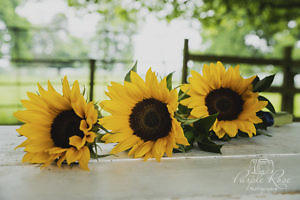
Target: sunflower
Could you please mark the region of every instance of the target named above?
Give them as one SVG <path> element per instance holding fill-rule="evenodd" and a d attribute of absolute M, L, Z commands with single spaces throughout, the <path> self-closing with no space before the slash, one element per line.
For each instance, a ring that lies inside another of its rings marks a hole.
<path fill-rule="evenodd" d="M 220 61 L 215 64 L 205 65 L 204 66 L 202 71 L 203 75 L 202 75 L 195 71 L 191 71 L 191 76 L 189 79 L 190 84 L 186 84 L 181 87 L 181 90 L 189 95 L 189 98 L 184 99 L 180 103 L 192 109 L 190 114 L 192 118 L 206 117 L 213 114 L 218 113 L 217 119 L 211 128 L 220 139 L 226 134 L 231 137 L 235 137 L 239 130 L 246 133 L 251 137 L 256 134 L 256 129 L 254 125 L 263 121 L 255 114 L 267 105 L 267 101 L 258 101 L 258 92 L 252 92 L 252 83 L 256 76 L 246 79 L 240 76 L 239 66 L 229 68 L 227 71 Z"/>
<path fill-rule="evenodd" d="M 38 83 L 39 94 L 29 92 L 27 93 L 29 100 L 23 100 L 21 101 L 26 110 L 14 112 L 16 118 L 25 123 L 17 130 L 20 135 L 27 137 L 25 141 L 16 148 L 25 147 L 25 154 L 22 161 L 32 163 L 39 163 L 47 166 L 57 159 L 57 166 L 60 166 L 65 159 L 69 165 L 74 162 L 78 161 L 81 169 L 88 170 L 88 162 L 90 158 L 90 151 L 86 143 L 93 143 L 96 136 L 96 134 L 91 131 L 93 125 L 97 123 L 98 114 L 92 101 L 87 104 L 83 96 L 80 92 L 78 81 L 75 81 L 71 89 L 68 82 L 67 77 L 64 77 L 62 84 L 63 88 L 63 95 L 59 94 L 48 80 L 48 91 L 44 89 Z"/>
<path fill-rule="evenodd" d="M 108 87 L 106 94 L 110 99 L 101 102 L 101 107 L 112 115 L 100 119 L 99 123 L 106 128 L 112 131 L 112 134 L 107 134 L 101 139 L 107 143 L 119 143 L 112 149 L 111 153 L 114 154 L 130 149 L 128 155 L 137 158 L 144 157 L 144 161 L 154 157 L 158 162 L 164 154 L 171 157 L 173 148 L 178 148 L 177 144 L 190 145 L 185 137 L 180 124 L 174 117 L 174 113 L 178 106 L 178 95 L 176 90 L 168 91 L 165 78 L 159 82 L 154 72 L 152 72 L 150 68 L 147 72 L 145 81 L 135 72 L 131 71 L 130 78 L 132 82 L 124 82 L 124 85 L 113 82 Z"/>

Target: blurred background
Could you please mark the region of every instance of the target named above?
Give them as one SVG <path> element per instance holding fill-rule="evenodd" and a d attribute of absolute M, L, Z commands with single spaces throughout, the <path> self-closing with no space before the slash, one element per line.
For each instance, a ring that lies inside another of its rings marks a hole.
<path fill-rule="evenodd" d="M 37 92 L 36 81 L 45 86 L 49 79 L 59 90 L 62 76 L 68 75 L 70 81 L 79 80 L 86 93 L 87 97 L 97 102 L 106 98 L 104 94 L 107 85 L 111 81 L 121 82 L 134 61 L 138 60 L 138 71 L 142 76 L 150 66 L 161 76 L 174 71 L 174 84 L 179 85 L 185 77 L 182 77 L 182 69 L 186 64 L 189 69 L 201 70 L 203 63 L 207 63 L 217 60 L 224 60 L 226 65 L 234 65 L 240 63 L 243 76 L 247 77 L 257 73 L 261 78 L 276 72 L 274 87 L 264 94 L 273 102 L 277 111 L 283 110 L 292 112 L 298 121 L 300 117 L 300 61 L 300 0 L 255 0 L 251 1 L 229 0 L 75 0 L 0 0 L 0 124 L 19 124 L 12 114 L 17 110 L 22 109 L 20 100 L 26 98 L 26 92 Z M 184 38 L 189 40 L 184 43 Z"/>

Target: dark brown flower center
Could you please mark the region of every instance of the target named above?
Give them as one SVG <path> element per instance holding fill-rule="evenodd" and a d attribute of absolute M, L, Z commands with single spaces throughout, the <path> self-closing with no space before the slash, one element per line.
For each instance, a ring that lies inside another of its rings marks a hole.
<path fill-rule="evenodd" d="M 145 142 L 150 140 L 155 141 L 160 138 L 167 136 L 170 132 L 172 127 L 172 120 L 166 104 L 160 101 L 153 98 L 148 98 L 141 101 L 137 103 L 133 109 L 129 119 L 130 126 L 134 132 L 134 134 L 144 140 Z"/>
<path fill-rule="evenodd" d="M 220 88 L 210 92 L 206 97 L 205 99 L 205 103 L 208 109 L 209 114 L 211 115 L 217 113 L 219 113 L 218 117 L 218 120 L 225 120 L 230 121 L 238 118 L 239 115 L 242 111 L 244 102 L 239 94 L 232 90 L 228 88 Z"/>
<path fill-rule="evenodd" d="M 51 127 L 51 137 L 55 145 L 55 146 L 63 148 L 68 148 L 72 146 L 69 143 L 69 138 L 75 135 L 79 136 L 79 137 L 83 138 L 84 134 L 79 128 L 80 127 L 80 123 L 82 119 L 78 116 L 76 114 L 73 110 L 67 110 L 69 111 L 64 111 L 62 112 L 58 115 L 56 117 L 53 121 Z"/>

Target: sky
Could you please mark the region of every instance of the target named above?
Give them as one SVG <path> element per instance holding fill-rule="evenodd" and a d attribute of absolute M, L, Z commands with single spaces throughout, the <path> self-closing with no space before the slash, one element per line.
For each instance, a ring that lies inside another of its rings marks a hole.
<path fill-rule="evenodd" d="M 140 67 L 141 73 L 144 73 L 147 68 L 150 67 L 162 75 L 164 75 L 169 72 L 175 71 L 180 72 L 182 65 L 182 57 L 183 42 L 185 38 L 189 38 L 191 42 L 190 43 L 191 48 L 199 48 L 201 44 L 201 37 L 198 30 L 196 30 L 190 26 L 188 22 L 183 20 L 175 20 L 170 23 L 165 23 L 167 22 L 157 20 L 155 17 L 150 15 L 147 18 L 136 34 L 133 39 L 134 43 L 134 60 L 138 61 Z M 22 16 L 27 18 L 33 25 L 40 26 L 49 23 L 55 14 L 63 12 L 68 18 L 68 29 L 73 36 L 89 38 L 95 34 L 98 15 L 97 13 L 82 13 L 74 8 L 68 6 L 66 1 L 58 0 L 51 0 L 35 1 L 29 1 L 17 8 L 17 13 Z"/>

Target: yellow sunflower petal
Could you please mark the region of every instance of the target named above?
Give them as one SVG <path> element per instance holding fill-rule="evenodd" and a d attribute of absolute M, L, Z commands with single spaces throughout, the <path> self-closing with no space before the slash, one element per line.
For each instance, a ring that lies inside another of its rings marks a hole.
<path fill-rule="evenodd" d="M 136 72 L 132 71 L 131 72 L 130 74 L 131 82 L 137 85 L 141 90 L 145 90 L 147 89 L 144 81 Z"/>
<path fill-rule="evenodd" d="M 150 158 L 152 157 L 152 153 L 151 152 L 147 152 L 149 153 L 146 153 L 144 157 L 144 161 L 146 161 Z"/>
<path fill-rule="evenodd" d="M 161 138 L 157 140 L 154 145 L 152 149 L 152 155 L 157 159 L 155 160 L 160 161 L 161 157 L 164 155 L 166 148 L 167 139 L 165 138 Z"/>
<path fill-rule="evenodd" d="M 90 143 L 93 143 L 96 137 L 96 134 L 93 132 L 87 132 L 86 137 L 86 141 Z"/>
<path fill-rule="evenodd" d="M 88 164 L 88 163 L 90 159 L 90 152 L 87 146 L 86 146 L 81 150 L 82 152 L 82 154 L 79 160 L 80 169 L 81 168 L 85 170 L 89 171 Z"/>
<path fill-rule="evenodd" d="M 176 142 L 188 144 L 181 127 L 179 123 L 177 122 L 176 126 L 172 127 L 165 137 L 160 138 L 161 144 L 160 142 L 156 143 L 159 139 L 149 140 L 144 138 L 143 133 L 133 134 L 138 128 L 134 125 L 133 121 L 137 122 L 147 116 L 145 112 L 159 110 L 159 114 L 163 109 L 165 113 L 164 117 L 169 115 L 172 125 L 175 120 L 174 115 L 178 107 L 178 92 L 175 90 L 168 91 L 166 77 L 164 77 L 160 82 L 154 72 L 149 69 L 146 74 L 145 81 L 134 72 L 131 72 L 131 82 L 124 82 L 124 85 L 113 83 L 108 87 L 108 91 L 106 93 L 110 100 L 101 101 L 100 106 L 112 115 L 99 119 L 99 123 L 107 129 L 113 132 L 113 134 L 107 134 L 101 138 L 107 143 L 118 143 L 111 152 L 113 154 L 130 149 L 128 156 L 134 155 L 134 157 L 142 157 L 146 160 L 151 157 L 155 157 L 159 161 L 166 151 L 168 152 L 168 156 L 171 156 L 173 148 L 177 147 Z M 135 109 L 138 105 L 141 106 L 140 111 L 136 113 L 133 113 Z M 145 121 L 140 121 L 140 126 L 142 126 Z M 156 144 L 156 148 L 152 147 Z"/>
<path fill-rule="evenodd" d="M 89 131 L 97 121 L 98 117 L 98 115 L 97 111 L 94 106 L 93 102 L 89 102 L 86 107 L 86 120 L 89 126 Z"/>
<path fill-rule="evenodd" d="M 130 129 L 129 128 L 129 123 L 128 125 L 129 117 L 130 116 L 117 116 L 113 115 L 111 116 L 106 116 L 103 118 L 99 119 L 99 123 L 107 129 L 112 130 L 114 132 L 118 132 L 126 130 Z"/>
<path fill-rule="evenodd" d="M 42 97 L 36 94 L 31 92 L 27 92 L 27 95 L 31 102 L 33 102 L 38 106 L 45 110 L 49 110 L 47 103 L 42 99 Z"/>
<path fill-rule="evenodd" d="M 26 146 L 24 150 L 28 152 L 30 152 L 34 153 L 41 152 L 45 151 L 45 150 L 54 146 L 53 141 L 50 139 L 46 138 L 43 140 L 31 140 Z"/>
<path fill-rule="evenodd" d="M 49 154 L 48 154 L 44 152 L 33 153 L 27 152 L 24 156 L 22 160 L 22 162 L 37 163 L 42 163 L 46 162 L 49 158 Z"/>
<path fill-rule="evenodd" d="M 76 135 L 75 135 L 69 138 L 69 144 L 77 148 L 77 150 L 81 149 L 84 145 L 86 141 L 86 136 L 85 136 L 82 138 Z"/>
<path fill-rule="evenodd" d="M 19 133 L 19 134 L 24 136 L 30 139 L 47 138 L 47 137 L 50 138 L 50 127 L 40 126 L 34 124 L 28 123 L 23 125 L 18 129 L 15 130 Z"/>
<path fill-rule="evenodd" d="M 63 93 L 64 97 L 65 97 L 69 100 L 71 100 L 71 92 L 69 84 L 67 78 L 67 76 L 64 76 L 63 83 Z"/>
<path fill-rule="evenodd" d="M 74 162 L 80 159 L 82 155 L 83 152 L 79 150 L 79 151 L 72 147 L 68 149 L 66 153 L 66 158 L 68 165 L 69 165 Z"/>
<path fill-rule="evenodd" d="M 135 153 L 134 157 L 137 158 L 143 157 L 144 155 L 150 151 L 151 151 L 153 145 L 153 141 L 148 141 L 146 142 L 141 145 L 140 146 L 135 152 Z"/>
<path fill-rule="evenodd" d="M 83 96 L 81 95 L 79 95 L 75 101 L 74 99 L 71 103 L 73 109 L 76 114 L 81 118 L 85 118 L 85 112 L 86 102 Z"/>
<path fill-rule="evenodd" d="M 48 152 L 50 154 L 55 154 L 62 153 L 68 150 L 69 149 L 58 147 L 52 147 L 54 148 L 47 149 L 46 152 Z"/>
<path fill-rule="evenodd" d="M 203 106 L 199 107 L 194 107 L 191 112 L 190 114 L 195 117 L 197 118 L 204 117 L 208 116 L 209 114 L 207 110 L 207 107 L 206 106 Z"/>
<path fill-rule="evenodd" d="M 60 167 L 61 167 L 62 163 L 66 158 L 66 154 L 63 154 L 59 159 L 57 162 L 57 166 Z"/>
<path fill-rule="evenodd" d="M 47 127 L 49 127 L 50 126 L 52 122 L 48 120 L 50 119 L 42 113 L 37 111 L 25 110 L 21 111 L 18 111 L 14 113 L 14 116 L 19 120 L 26 123 L 33 123 L 43 125 Z"/>
<path fill-rule="evenodd" d="M 222 127 L 227 134 L 231 137 L 235 137 L 238 131 L 237 126 L 234 122 L 229 121 L 225 121 L 222 126 Z"/>
<path fill-rule="evenodd" d="M 129 137 L 128 138 L 117 145 L 112 149 L 111 154 L 116 154 L 120 152 L 124 151 L 130 148 L 136 144 L 139 140 L 138 136 L 132 135 Z"/>
<path fill-rule="evenodd" d="M 79 129 L 84 132 L 87 132 L 88 130 L 88 125 L 86 121 L 87 120 L 82 120 L 80 121 L 80 125 Z"/>
<path fill-rule="evenodd" d="M 172 157 L 173 147 L 173 142 L 171 137 L 169 137 L 171 136 L 167 137 L 167 141 L 168 139 L 166 146 L 166 154 L 168 157 Z"/>
<path fill-rule="evenodd" d="M 121 132 L 123 133 L 108 134 L 104 135 L 101 139 L 104 141 L 106 142 L 104 143 L 113 143 L 122 142 L 131 136 L 132 135 L 125 132 Z"/>
<path fill-rule="evenodd" d="M 145 141 L 141 140 L 133 146 L 128 153 L 128 156 L 130 156 L 134 154 L 136 150 L 140 147 L 140 145 L 144 143 L 144 142 Z"/>

